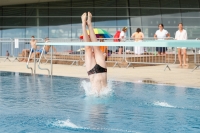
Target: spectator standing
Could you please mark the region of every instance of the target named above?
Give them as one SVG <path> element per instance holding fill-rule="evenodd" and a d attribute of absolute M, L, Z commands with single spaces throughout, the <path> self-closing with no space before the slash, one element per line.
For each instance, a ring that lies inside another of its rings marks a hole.
<path fill-rule="evenodd" d="M 142 42 L 143 38 L 144 38 L 144 34 L 142 32 L 140 28 L 137 28 L 136 32 L 132 34 L 131 38 L 134 39 L 135 42 Z M 144 47 L 141 47 L 137 46 L 135 47 L 134 48 L 134 53 L 139 55 L 144 53 Z"/>
<path fill-rule="evenodd" d="M 155 39 L 162 40 L 167 39 L 165 38 L 170 37 L 170 35 L 167 30 L 164 29 L 164 25 L 163 24 L 159 24 L 159 26 L 158 24 L 159 30 L 157 30 L 154 36 Z M 156 47 L 156 51 L 158 52 L 158 55 L 161 55 L 162 53 L 164 56 L 167 49 L 166 47 Z"/>
<path fill-rule="evenodd" d="M 126 37 L 127 27 L 123 27 L 122 31 L 120 33 L 120 37 L 119 35 L 120 42 L 125 42 Z M 120 46 L 119 49 L 118 54 L 122 54 L 123 50 L 123 46 Z"/>
<path fill-rule="evenodd" d="M 179 23 L 178 28 L 177 32 L 176 30 L 175 39 L 178 40 L 187 40 L 187 32 L 184 28 L 183 30 L 183 24 L 181 23 Z M 186 49 L 188 48 L 184 47 L 177 47 L 178 49 L 178 56 L 180 64 L 181 67 L 182 65 L 182 53 L 183 55 L 183 65 L 185 66 L 189 64 L 186 64 L 186 59 L 187 53 Z"/>
<path fill-rule="evenodd" d="M 8 51 L 8 49 L 6 52 L 6 56 L 9 57 L 10 55 Z"/>

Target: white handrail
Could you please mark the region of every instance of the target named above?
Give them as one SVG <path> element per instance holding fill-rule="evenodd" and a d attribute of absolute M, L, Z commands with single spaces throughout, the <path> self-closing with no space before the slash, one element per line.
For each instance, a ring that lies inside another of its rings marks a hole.
<path fill-rule="evenodd" d="M 29 53 L 29 57 L 27 63 L 26 62 L 27 69 L 31 69 L 31 73 L 33 76 L 33 71 L 32 67 L 29 67 L 29 63 L 32 52 L 33 48 L 32 47 Z"/>

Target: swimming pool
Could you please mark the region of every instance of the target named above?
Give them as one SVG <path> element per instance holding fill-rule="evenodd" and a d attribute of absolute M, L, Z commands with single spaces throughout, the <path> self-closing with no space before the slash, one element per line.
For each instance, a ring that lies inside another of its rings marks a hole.
<path fill-rule="evenodd" d="M 88 96 L 83 88 L 87 86 L 87 79 L 55 76 L 52 79 L 46 76 L 40 75 L 32 76 L 29 74 L 5 72 L 0 72 L 0 133 L 32 133 L 36 132 L 45 133 L 49 132 L 56 133 L 64 132 L 65 133 L 89 132 L 94 133 L 118 133 L 134 132 L 151 133 L 160 132 L 200 132 L 200 89 L 175 87 L 173 86 L 158 85 L 138 83 L 111 81 L 108 82 L 112 87 L 112 91 L 106 95 L 98 97 L 94 96 Z"/>

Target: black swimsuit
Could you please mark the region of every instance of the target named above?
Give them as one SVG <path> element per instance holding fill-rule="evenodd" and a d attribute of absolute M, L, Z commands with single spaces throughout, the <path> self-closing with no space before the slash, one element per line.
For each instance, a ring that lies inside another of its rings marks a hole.
<path fill-rule="evenodd" d="M 107 72 L 107 69 L 100 66 L 101 65 L 96 64 L 91 70 L 87 72 L 88 74 L 89 75 L 98 73 L 102 73 Z"/>

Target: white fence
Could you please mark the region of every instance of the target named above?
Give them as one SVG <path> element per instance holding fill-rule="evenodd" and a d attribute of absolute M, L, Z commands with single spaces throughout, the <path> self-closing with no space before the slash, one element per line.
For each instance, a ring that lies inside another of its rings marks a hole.
<path fill-rule="evenodd" d="M 27 49 L 29 50 L 31 49 L 30 42 L 31 38 L 18 38 L 14 39 L 8 38 L 0 38 L 0 44 L 1 48 L 0 57 L 7 58 L 5 59 L 10 60 L 9 57 L 14 57 L 15 57 L 13 61 L 18 60 L 18 62 L 20 58 L 23 58 L 20 56 L 19 56 L 22 52 L 23 49 Z M 37 42 L 44 42 L 43 39 L 39 38 L 36 38 Z M 24 58 L 28 58 L 28 55 L 25 55 L 27 56 L 23 57 Z M 9 56 L 8 55 L 9 52 Z"/>
<path fill-rule="evenodd" d="M 191 71 L 193 71 L 200 68 L 200 48 L 194 48 L 193 53 L 194 51 L 194 60 L 195 68 Z M 200 39 L 199 38 L 195 39 L 198 40 L 200 43 Z M 200 45 L 200 44 L 199 43 L 199 45 Z"/>
<path fill-rule="evenodd" d="M 122 63 L 127 63 L 126 67 L 128 68 L 129 66 L 139 64 L 150 65 L 154 65 L 165 64 L 167 68 L 169 64 L 173 64 L 177 63 L 177 56 L 176 47 L 167 47 L 167 49 L 164 47 L 161 48 L 161 52 L 162 51 L 166 50 L 165 54 L 160 55 L 159 56 L 155 46 L 153 47 L 148 46 L 150 47 L 145 46 L 145 47 L 138 45 L 140 44 L 138 41 L 137 46 L 135 45 L 123 46 L 122 47 L 123 50 L 121 54 L 119 54 L 119 50 L 120 46 L 117 42 L 115 47 L 114 45 L 110 46 L 105 43 L 113 42 L 113 39 L 104 39 L 103 43 L 107 45 L 106 61 L 108 63 L 112 63 L 113 67 L 117 66 L 121 67 Z M 69 62 L 68 64 L 74 65 L 75 64 L 77 65 L 84 64 L 85 59 L 84 58 L 84 45 L 74 45 L 72 44 L 75 43 L 79 43 L 81 44 L 81 40 L 76 38 L 75 39 L 71 38 L 70 39 L 58 38 L 49 38 L 49 43 L 71 43 L 72 45 L 54 45 L 55 50 L 53 58 L 54 62 L 60 63 Z M 10 56 L 15 58 L 14 62 L 17 59 L 22 58 L 20 53 L 21 53 L 23 49 L 25 49 L 30 50 L 31 46 L 30 47 L 30 42 L 31 38 L 18 38 L 18 46 L 16 46 L 16 41 L 15 39 L 7 38 L 0 38 L 1 49 L 0 56 L 6 59 L 7 61 L 10 58 L 6 56 L 6 51 L 8 51 Z M 194 57 L 194 62 L 196 66 L 196 68 L 198 68 L 200 63 L 200 57 L 199 48 L 194 49 L 191 48 L 189 49 L 196 52 L 191 53 Z M 142 42 L 149 42 L 152 44 L 157 41 L 153 38 L 144 38 Z M 49 50 L 47 53 L 43 55 L 44 59 L 46 63 L 51 59 L 50 57 Z M 36 38 L 37 42 L 44 42 L 45 40 L 40 38 Z M 131 43 L 135 41 L 130 39 L 126 39 L 125 42 Z M 174 38 L 168 38 L 168 40 L 172 40 Z M 28 59 L 28 55 L 24 57 Z M 111 43 L 114 44 L 116 43 Z"/>
<path fill-rule="evenodd" d="M 163 64 L 166 65 L 166 69 L 168 67 L 170 70 L 169 65 L 170 64 L 174 64 L 176 61 L 176 48 L 170 47 L 153 47 L 135 46 L 126 46 L 124 52 L 125 56 L 125 60 L 128 64 L 127 63 L 127 68 L 132 65 L 133 67 L 135 63 L 136 64 L 151 65 L 159 65 Z M 131 41 L 138 42 L 138 44 L 141 42 L 152 42 L 152 41 L 156 43 L 157 39 L 156 41 L 154 38 L 145 38 L 142 40 L 136 41 L 132 40 L 128 40 Z M 167 38 L 167 40 L 175 40 L 172 38 Z"/>

